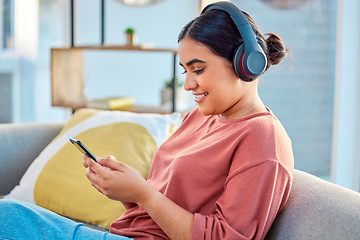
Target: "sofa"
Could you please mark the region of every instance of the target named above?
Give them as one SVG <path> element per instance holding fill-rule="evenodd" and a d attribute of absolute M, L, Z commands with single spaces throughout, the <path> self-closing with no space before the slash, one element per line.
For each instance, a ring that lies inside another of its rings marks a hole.
<path fill-rule="evenodd" d="M 266 238 L 267 239 L 290 239 L 294 240 L 301 239 L 333 239 L 360 240 L 360 193 L 345 188 L 323 180 L 308 173 L 295 169 L 294 174 L 294 181 L 289 200 L 285 207 L 278 216 L 272 226 Z M 64 123 L 30 123 L 8 124 L 0 124 L 0 195 L 6 195 L 18 184 L 21 178 L 32 162 L 39 154 L 63 128 Z M 101 231 L 106 229 L 99 228 Z"/>

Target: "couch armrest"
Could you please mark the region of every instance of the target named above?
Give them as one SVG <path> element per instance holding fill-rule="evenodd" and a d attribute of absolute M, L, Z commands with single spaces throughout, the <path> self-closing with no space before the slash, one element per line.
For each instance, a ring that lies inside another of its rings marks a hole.
<path fill-rule="evenodd" d="M 63 127 L 63 123 L 21 123 L 17 124 L 0 124 L 0 157 L 1 155 L 0 164 L 0 195 L 8 194 L 19 182 L 24 173 L 32 162 L 49 143 L 60 131 Z"/>
<path fill-rule="evenodd" d="M 265 239 L 269 240 L 276 239 L 306 240 L 311 239 L 339 239 L 356 240 L 360 239 L 360 193 L 350 190 L 326 181 L 307 173 L 295 169 L 293 186 L 287 204 L 275 220 L 268 234 Z"/>

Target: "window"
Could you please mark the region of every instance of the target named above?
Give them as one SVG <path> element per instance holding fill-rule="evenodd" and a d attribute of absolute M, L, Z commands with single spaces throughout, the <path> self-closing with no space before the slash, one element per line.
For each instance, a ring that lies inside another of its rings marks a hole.
<path fill-rule="evenodd" d="M 0 0 L 0 10 L 1 14 L 0 25 L 1 48 L 2 50 L 11 49 L 13 48 L 13 43 L 14 37 L 13 30 L 14 8 L 14 4 L 13 0 Z"/>

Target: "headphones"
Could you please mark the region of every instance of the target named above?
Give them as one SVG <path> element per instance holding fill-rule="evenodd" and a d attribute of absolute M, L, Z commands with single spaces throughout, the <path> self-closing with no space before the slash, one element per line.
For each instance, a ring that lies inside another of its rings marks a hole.
<path fill-rule="evenodd" d="M 265 54 L 262 48 L 258 43 L 255 35 L 247 19 L 240 9 L 233 4 L 229 2 L 216 2 L 218 3 L 211 4 L 205 7 L 201 13 L 202 14 L 214 10 L 220 10 L 227 13 L 231 18 L 236 25 L 241 36 L 243 40 L 243 43 L 239 44 L 235 51 L 233 61 L 234 70 L 237 76 L 241 79 L 247 82 L 251 82 L 265 70 L 267 63 L 267 59 Z"/>

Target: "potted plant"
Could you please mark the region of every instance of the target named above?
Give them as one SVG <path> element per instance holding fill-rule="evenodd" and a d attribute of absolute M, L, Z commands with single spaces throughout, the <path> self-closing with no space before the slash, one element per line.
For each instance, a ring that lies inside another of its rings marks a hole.
<path fill-rule="evenodd" d="M 165 80 L 164 87 L 165 88 L 172 88 L 173 83 L 173 79 L 171 79 L 166 81 Z M 175 78 L 176 87 L 179 88 L 177 87 L 182 87 L 183 84 L 177 80 L 179 79 L 177 78 Z"/>
<path fill-rule="evenodd" d="M 161 91 L 161 105 L 165 108 L 169 108 L 169 110 L 171 105 L 172 107 L 172 87 L 173 83 L 171 79 L 164 81 L 164 86 Z M 185 107 L 182 107 L 187 104 L 188 100 L 188 95 L 186 91 L 182 88 L 183 84 L 182 82 L 179 82 L 177 78 L 175 79 L 176 85 L 176 89 L 175 87 L 176 95 L 177 109 L 180 110 Z"/>
<path fill-rule="evenodd" d="M 128 27 L 125 31 L 126 37 L 126 41 L 128 45 L 135 45 L 136 40 L 136 36 L 135 29 L 131 27 Z"/>

